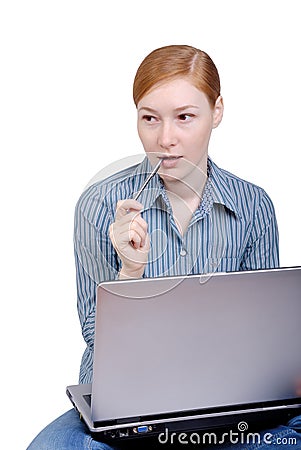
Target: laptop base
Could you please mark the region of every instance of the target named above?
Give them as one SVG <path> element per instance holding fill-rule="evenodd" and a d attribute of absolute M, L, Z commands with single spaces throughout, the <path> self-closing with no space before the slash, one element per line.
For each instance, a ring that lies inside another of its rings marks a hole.
<path fill-rule="evenodd" d="M 89 432 L 94 440 L 113 445 L 113 442 L 124 443 L 134 442 L 138 445 L 145 444 L 151 445 L 152 449 L 157 443 L 161 448 L 162 444 L 184 445 L 185 442 L 211 444 L 218 444 L 226 443 L 230 438 L 230 436 L 235 437 L 240 440 L 245 439 L 249 436 L 257 434 L 261 431 L 273 428 L 279 425 L 286 425 L 290 419 L 301 413 L 301 407 L 288 411 L 282 410 L 266 411 L 233 415 L 227 419 L 228 424 L 225 426 L 225 416 L 219 417 L 203 418 L 190 420 L 184 419 L 175 423 L 169 422 L 150 426 L 144 425 L 139 427 L 144 430 L 138 431 L 139 426 L 99 432 Z"/>
<path fill-rule="evenodd" d="M 102 422 L 92 422 L 91 417 L 91 384 L 67 387 L 67 394 L 72 403 L 94 440 L 112 444 L 117 443 L 137 441 L 144 446 L 145 443 L 154 444 L 151 448 L 158 444 L 171 443 L 176 444 L 179 439 L 193 439 L 207 443 L 209 439 L 221 443 L 221 440 L 234 436 L 246 439 L 249 433 L 255 433 L 272 428 L 278 425 L 285 425 L 292 418 L 301 414 L 301 397 L 293 398 L 275 402 L 267 402 L 259 404 L 239 405 L 224 407 L 179 412 L 174 414 L 169 413 L 167 418 L 162 415 L 138 417 L 112 421 L 110 424 Z"/>

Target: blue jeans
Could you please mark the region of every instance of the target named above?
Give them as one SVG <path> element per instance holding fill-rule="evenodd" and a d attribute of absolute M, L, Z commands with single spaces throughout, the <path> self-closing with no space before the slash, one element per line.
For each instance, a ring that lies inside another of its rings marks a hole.
<path fill-rule="evenodd" d="M 93 440 L 86 427 L 81 421 L 75 410 L 70 410 L 46 427 L 33 441 L 29 446 L 27 450 L 67 450 L 71 449 L 86 450 L 108 450 L 117 449 L 119 446 L 112 446 Z M 257 449 L 264 450 L 271 449 L 276 450 L 301 449 L 301 416 L 296 416 L 285 426 L 281 426 L 268 430 L 262 431 L 247 441 L 246 432 L 244 435 L 243 442 L 237 443 L 237 438 L 233 439 L 231 438 L 228 444 L 221 445 L 213 443 L 210 447 L 211 450 L 225 449 L 240 450 L 246 450 Z M 157 442 L 148 447 L 147 442 L 139 440 L 134 448 L 145 449 L 149 448 L 168 449 L 172 450 L 176 448 L 190 449 L 205 448 L 202 444 L 194 439 L 188 442 L 185 439 L 180 442 L 170 441 L 166 444 Z M 133 448 L 134 444 L 129 443 L 121 448 L 129 450 Z M 238 438 L 241 442 L 242 437 Z"/>

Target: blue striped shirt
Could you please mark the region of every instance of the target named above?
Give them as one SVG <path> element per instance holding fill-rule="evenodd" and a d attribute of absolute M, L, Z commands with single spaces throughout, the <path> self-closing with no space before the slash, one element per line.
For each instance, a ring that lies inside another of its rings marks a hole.
<path fill-rule="evenodd" d="M 193 214 L 186 232 L 182 236 L 176 225 L 169 200 L 161 178 L 156 174 L 138 199 L 144 206 L 141 214 L 148 224 L 148 230 L 151 240 L 151 249 L 143 277 L 153 277 L 205 273 L 217 271 L 236 271 L 279 267 L 279 261 L 277 224 L 273 204 L 264 190 L 221 169 L 208 158 L 208 177 L 199 207 Z M 92 381 L 95 307 L 96 286 L 102 281 L 116 279 L 121 268 L 121 262 L 109 238 L 109 226 L 114 220 L 117 200 L 132 198 L 152 169 L 146 157 L 140 164 L 123 170 L 106 179 L 93 184 L 82 194 L 76 206 L 74 239 L 78 298 L 78 310 L 83 336 L 87 345 L 82 361 L 80 373 L 80 383 L 87 383 Z"/>

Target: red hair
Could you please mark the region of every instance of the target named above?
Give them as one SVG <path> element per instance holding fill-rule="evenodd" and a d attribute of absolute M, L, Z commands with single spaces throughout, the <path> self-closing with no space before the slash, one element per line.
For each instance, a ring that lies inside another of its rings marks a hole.
<path fill-rule="evenodd" d="M 153 51 L 143 60 L 138 69 L 134 80 L 133 89 L 133 96 L 136 107 L 142 98 L 156 86 L 177 78 L 187 78 L 196 88 L 205 93 L 212 108 L 214 107 L 216 101 L 220 94 L 220 78 L 216 67 L 209 55 L 203 51 L 193 47 L 185 45 L 171 45 L 159 48 Z"/>

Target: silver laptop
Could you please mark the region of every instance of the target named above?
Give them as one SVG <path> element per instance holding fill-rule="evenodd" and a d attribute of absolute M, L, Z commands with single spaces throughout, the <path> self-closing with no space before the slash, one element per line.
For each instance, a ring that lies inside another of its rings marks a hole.
<path fill-rule="evenodd" d="M 296 382 L 301 376 L 301 325 L 301 267 L 292 268 L 146 279 L 104 282 L 98 285 L 95 328 L 94 373 L 93 384 L 69 386 L 66 391 L 72 403 L 83 419 L 95 439 L 104 440 L 126 440 L 143 436 L 149 436 L 159 439 L 169 433 L 190 432 L 235 426 L 243 420 L 247 423 L 262 421 L 266 419 L 285 420 L 291 415 L 301 414 L 301 398 L 296 397 Z"/>

